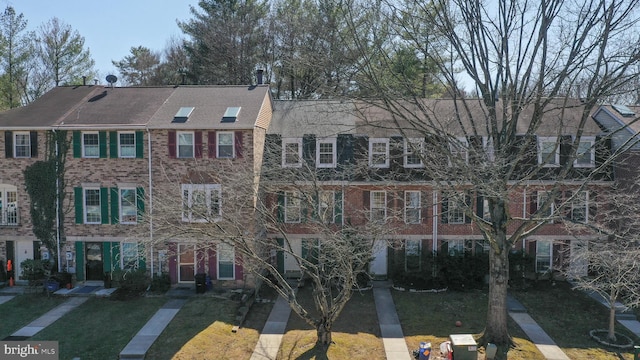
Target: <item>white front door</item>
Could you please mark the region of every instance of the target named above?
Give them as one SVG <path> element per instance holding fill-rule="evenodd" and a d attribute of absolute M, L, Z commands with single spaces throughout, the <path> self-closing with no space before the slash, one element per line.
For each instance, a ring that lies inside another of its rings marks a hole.
<path fill-rule="evenodd" d="M 373 255 L 373 259 L 369 267 L 369 272 L 373 278 L 386 278 L 388 269 L 387 268 L 388 246 L 386 240 L 378 240 L 374 242 Z"/>

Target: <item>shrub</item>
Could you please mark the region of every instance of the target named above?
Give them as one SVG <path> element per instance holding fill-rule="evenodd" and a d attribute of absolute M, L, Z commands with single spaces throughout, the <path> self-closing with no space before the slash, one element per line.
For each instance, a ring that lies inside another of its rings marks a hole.
<path fill-rule="evenodd" d="M 171 288 L 171 284 L 169 274 L 167 273 L 162 273 L 161 275 L 152 279 L 151 284 L 151 291 L 155 292 L 156 293 L 163 293 L 167 291 Z"/>
<path fill-rule="evenodd" d="M 131 293 L 142 293 L 148 288 L 150 284 L 150 280 L 147 275 L 145 270 L 115 270 L 112 274 L 112 281 L 121 291 Z"/>

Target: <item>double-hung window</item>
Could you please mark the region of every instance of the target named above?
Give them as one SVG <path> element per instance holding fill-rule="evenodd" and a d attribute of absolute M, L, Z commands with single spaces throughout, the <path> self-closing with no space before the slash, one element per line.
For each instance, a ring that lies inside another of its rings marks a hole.
<path fill-rule="evenodd" d="M 468 164 L 469 160 L 468 142 L 465 137 L 459 137 L 451 141 L 449 146 L 451 155 L 450 164 L 462 163 L 463 164 Z"/>
<path fill-rule="evenodd" d="M 30 132 L 16 132 L 12 135 L 14 136 L 13 142 L 14 140 L 14 157 L 19 158 L 31 158 L 31 149 Z"/>
<path fill-rule="evenodd" d="M 119 209 L 120 214 L 119 218 L 119 222 L 123 224 L 133 224 L 137 223 L 138 206 L 137 205 L 137 188 L 118 188 L 119 198 Z"/>
<path fill-rule="evenodd" d="M 538 163 L 546 167 L 552 167 L 559 166 L 560 162 L 560 146 L 558 142 L 558 138 L 554 137 L 538 137 Z"/>
<path fill-rule="evenodd" d="M 417 271 L 421 270 L 421 249 L 422 241 L 415 239 L 407 239 L 405 242 L 405 271 Z"/>
<path fill-rule="evenodd" d="M 194 158 L 194 132 L 177 132 L 177 158 Z"/>
<path fill-rule="evenodd" d="M 301 220 L 301 202 L 300 193 L 297 191 L 286 191 L 284 194 L 284 219 L 286 223 L 299 223 Z"/>
<path fill-rule="evenodd" d="M 222 215 L 221 210 L 221 186 L 218 184 L 182 184 L 182 200 L 183 204 L 182 215 L 182 220 L 186 222 L 203 222 L 216 221 L 220 220 Z"/>
<path fill-rule="evenodd" d="M 389 167 L 389 139 L 385 138 L 370 138 L 369 141 L 369 166 L 378 168 L 382 168 Z"/>
<path fill-rule="evenodd" d="M 136 151 L 135 132 L 119 132 L 118 135 L 118 156 L 121 158 L 136 158 Z"/>
<path fill-rule="evenodd" d="M 416 138 L 410 138 L 404 140 L 404 167 L 409 168 L 418 168 L 423 166 L 422 160 L 422 156 L 424 149 L 424 139 Z"/>
<path fill-rule="evenodd" d="M 387 212 L 386 203 L 387 205 L 386 192 L 384 191 L 371 191 L 370 202 L 370 220 L 374 222 L 379 222 L 384 223 L 386 220 Z"/>
<path fill-rule="evenodd" d="M 282 167 L 302 167 L 302 138 L 288 138 L 282 140 Z"/>
<path fill-rule="evenodd" d="M 228 244 L 223 243 L 219 243 L 217 246 L 218 280 L 233 280 L 235 277 L 235 250 L 233 246 Z"/>
<path fill-rule="evenodd" d="M 101 199 L 100 188 L 83 188 L 84 198 L 84 224 L 101 224 L 102 220 L 101 213 Z"/>
<path fill-rule="evenodd" d="M 316 163 L 318 168 L 331 168 L 336 166 L 336 138 L 327 138 L 323 139 L 318 139 L 316 143 Z"/>
<path fill-rule="evenodd" d="M 536 258 L 535 269 L 538 273 L 551 271 L 552 269 L 553 241 L 538 240 L 536 243 Z"/>
<path fill-rule="evenodd" d="M 543 211 L 538 211 L 538 217 L 551 218 L 555 213 L 555 202 L 551 201 L 550 197 L 551 193 L 544 191 L 539 191 L 537 194 L 537 208 L 540 209 L 544 207 L 549 201 L 548 207 Z"/>
<path fill-rule="evenodd" d="M 138 247 L 139 247 L 138 243 L 132 242 L 122 242 L 122 270 L 134 270 L 138 269 L 139 265 L 139 254 Z"/>
<path fill-rule="evenodd" d="M 580 141 L 577 146 L 576 159 L 575 157 L 574 166 L 577 167 L 595 167 L 595 148 L 594 144 L 595 142 L 595 138 L 589 137 L 582 137 Z"/>
<path fill-rule="evenodd" d="M 319 192 L 318 197 L 318 209 L 319 219 L 324 223 L 335 223 L 335 195 L 334 191 L 323 190 Z"/>
<path fill-rule="evenodd" d="M 588 210 L 588 200 L 589 200 L 587 191 L 580 191 L 574 194 L 571 203 L 571 220 L 581 223 L 587 223 L 589 215 Z"/>
<path fill-rule="evenodd" d="M 404 213 L 405 223 L 410 224 L 416 224 L 420 223 L 421 219 L 421 195 L 420 191 L 405 191 L 404 207 Z"/>
<path fill-rule="evenodd" d="M 87 158 L 100 158 L 99 134 L 98 132 L 82 132 L 82 157 Z"/>
<path fill-rule="evenodd" d="M 442 220 L 444 223 L 455 224 L 461 224 L 470 222 L 470 218 L 465 213 L 465 209 L 469 206 L 471 200 L 469 195 L 463 192 L 452 192 L 443 194 L 442 215 Z"/>
<path fill-rule="evenodd" d="M 234 147 L 234 132 L 216 132 L 217 139 L 217 158 L 235 158 Z"/>

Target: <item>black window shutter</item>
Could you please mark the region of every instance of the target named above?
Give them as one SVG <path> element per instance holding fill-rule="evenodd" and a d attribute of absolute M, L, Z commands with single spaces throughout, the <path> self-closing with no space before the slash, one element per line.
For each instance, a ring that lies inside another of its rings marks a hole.
<path fill-rule="evenodd" d="M 484 197 L 479 193 L 478 192 L 476 199 L 476 213 L 479 218 L 484 218 Z"/>
<path fill-rule="evenodd" d="M 472 208 L 471 200 L 471 196 L 468 194 L 466 194 L 465 197 L 465 208 Z M 471 216 L 468 215 L 465 209 L 464 219 L 465 217 L 465 223 L 471 223 Z"/>
<path fill-rule="evenodd" d="M 303 137 L 303 158 L 307 163 L 311 167 L 315 167 L 316 147 L 316 139 L 315 135 L 311 134 L 305 134 Z"/>
<path fill-rule="evenodd" d="M 441 223 L 446 224 L 448 223 L 448 203 L 449 199 L 445 193 L 442 193 L 441 210 L 441 215 L 440 213 L 441 219 Z"/>
<path fill-rule="evenodd" d="M 5 131 L 5 157 L 8 158 L 13 158 L 13 135 L 11 131 Z"/>
<path fill-rule="evenodd" d="M 30 134 L 31 158 L 37 158 L 38 154 L 38 135 L 36 131 L 31 131 Z"/>

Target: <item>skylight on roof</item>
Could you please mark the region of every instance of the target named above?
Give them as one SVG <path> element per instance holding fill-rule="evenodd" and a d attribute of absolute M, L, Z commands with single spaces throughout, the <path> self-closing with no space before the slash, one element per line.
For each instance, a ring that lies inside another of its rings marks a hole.
<path fill-rule="evenodd" d="M 631 117 L 635 116 L 635 112 L 630 109 L 627 106 L 623 105 L 619 105 L 615 104 L 611 106 L 624 117 Z"/>
<path fill-rule="evenodd" d="M 174 116 L 174 118 L 172 122 L 186 122 L 191 114 L 195 108 L 193 107 L 181 107 L 178 111 Z"/>
<path fill-rule="evenodd" d="M 222 122 L 235 122 L 239 113 L 241 109 L 241 107 L 228 107 L 225 112 L 222 119 Z"/>

